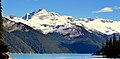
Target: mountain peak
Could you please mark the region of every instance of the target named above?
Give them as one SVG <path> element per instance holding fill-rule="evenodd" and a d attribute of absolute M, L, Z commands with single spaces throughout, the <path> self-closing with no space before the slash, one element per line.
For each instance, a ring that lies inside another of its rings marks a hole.
<path fill-rule="evenodd" d="M 48 12 L 44 9 L 39 9 L 38 8 L 37 13 L 39 12 L 41 13 L 45 13 Z"/>
<path fill-rule="evenodd" d="M 28 13 L 23 17 L 22 18 L 22 19 L 27 20 L 31 19 L 34 15 L 45 14 L 49 13 L 44 9 L 41 8 L 33 12 L 29 13 Z"/>
<path fill-rule="evenodd" d="M 44 9 L 41 8 L 31 13 L 35 14 L 39 14 L 37 13 L 43 14 L 41 13 L 46 13 L 48 12 Z"/>

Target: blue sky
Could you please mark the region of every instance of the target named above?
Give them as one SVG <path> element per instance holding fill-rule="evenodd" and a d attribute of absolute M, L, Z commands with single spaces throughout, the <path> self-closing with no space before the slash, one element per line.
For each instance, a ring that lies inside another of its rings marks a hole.
<path fill-rule="evenodd" d="M 38 9 L 43 8 L 50 12 L 56 12 L 62 15 L 67 15 L 72 16 L 76 18 L 82 18 L 86 17 L 84 18 L 88 17 L 92 18 L 96 17 L 107 18 L 105 19 L 119 20 L 120 22 L 120 0 L 2 0 L 3 13 L 2 11 L 3 16 L 15 15 L 18 16 L 24 16 L 26 13 L 34 11 Z"/>

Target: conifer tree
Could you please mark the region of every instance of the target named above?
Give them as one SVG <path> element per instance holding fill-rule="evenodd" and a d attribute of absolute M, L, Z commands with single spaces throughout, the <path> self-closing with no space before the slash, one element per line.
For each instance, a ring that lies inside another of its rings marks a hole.
<path fill-rule="evenodd" d="M 102 48 L 106 47 L 105 46 L 104 42 L 102 42 Z"/>
<path fill-rule="evenodd" d="M 117 47 L 118 51 L 118 55 L 120 55 L 120 36 L 118 42 Z"/>
<path fill-rule="evenodd" d="M 106 48 L 109 48 L 109 41 L 110 40 L 106 39 Z"/>
<path fill-rule="evenodd" d="M 111 42 L 113 42 L 112 39 L 113 38 L 110 38 L 109 43 L 109 48 L 112 48 L 113 43 Z"/>
<path fill-rule="evenodd" d="M 3 39 L 3 30 L 2 19 L 2 9 L 1 4 L 1 0 L 0 1 L 0 39 Z"/>
<path fill-rule="evenodd" d="M 8 46 L 6 45 L 5 44 L 3 40 L 4 40 L 3 37 L 3 26 L 2 13 L 1 0 L 0 1 L 0 59 L 8 59 L 9 57 L 7 54 L 8 50 Z"/>
<path fill-rule="evenodd" d="M 117 42 L 115 34 L 113 36 L 113 46 L 116 47 L 116 42 Z"/>
<path fill-rule="evenodd" d="M 118 53 L 117 48 L 117 40 L 115 35 L 114 33 L 113 40 L 113 54 L 116 55 L 117 55 L 117 51 Z"/>

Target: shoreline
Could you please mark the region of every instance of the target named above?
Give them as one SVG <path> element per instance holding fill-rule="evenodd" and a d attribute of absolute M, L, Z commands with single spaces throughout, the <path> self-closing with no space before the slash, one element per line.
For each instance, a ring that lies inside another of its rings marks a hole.
<path fill-rule="evenodd" d="M 11 54 L 89 54 L 93 55 L 95 53 L 8 53 Z"/>

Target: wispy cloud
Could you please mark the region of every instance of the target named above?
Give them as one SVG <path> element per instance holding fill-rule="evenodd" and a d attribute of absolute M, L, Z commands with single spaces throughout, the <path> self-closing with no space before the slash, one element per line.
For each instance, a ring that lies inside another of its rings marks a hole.
<path fill-rule="evenodd" d="M 120 10 L 120 7 L 116 6 L 114 6 L 113 9 L 116 10 Z"/>
<path fill-rule="evenodd" d="M 98 13 L 109 12 L 113 12 L 113 9 L 110 7 L 107 7 L 103 8 L 97 11 L 94 11 L 94 13 Z"/>
<path fill-rule="evenodd" d="M 112 7 L 105 7 L 99 10 L 92 12 L 95 13 L 101 13 L 108 12 L 112 12 L 116 10 L 120 10 L 120 7 L 116 6 Z"/>

